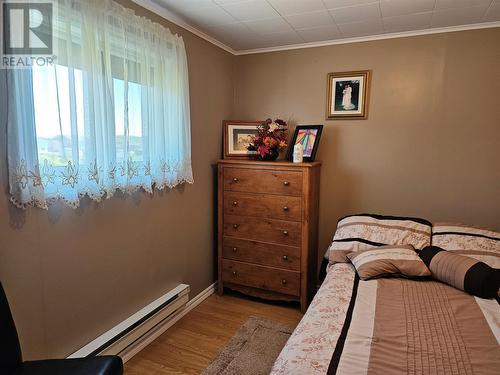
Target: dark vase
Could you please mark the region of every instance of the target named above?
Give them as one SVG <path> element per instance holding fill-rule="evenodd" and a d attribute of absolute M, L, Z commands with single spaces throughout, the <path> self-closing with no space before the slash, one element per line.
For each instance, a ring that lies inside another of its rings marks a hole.
<path fill-rule="evenodd" d="M 259 155 L 261 159 L 261 160 L 268 161 L 272 161 L 276 160 L 279 156 L 279 152 L 277 149 L 273 148 L 274 149 L 270 149 L 268 154 L 263 155 L 265 156 L 260 156 L 260 153 Z"/>

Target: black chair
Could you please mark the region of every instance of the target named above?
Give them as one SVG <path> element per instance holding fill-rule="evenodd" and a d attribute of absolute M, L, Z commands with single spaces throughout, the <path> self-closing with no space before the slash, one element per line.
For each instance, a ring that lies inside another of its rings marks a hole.
<path fill-rule="evenodd" d="M 9 375 L 28 375 L 32 374 L 49 375 L 119 375 L 123 374 L 123 363 L 120 357 L 116 356 L 101 356 L 73 359 L 62 359 L 30 361 L 23 362 L 21 350 L 15 325 L 11 313 L 7 299 L 1 283 L 0 284 L 0 374 Z"/>

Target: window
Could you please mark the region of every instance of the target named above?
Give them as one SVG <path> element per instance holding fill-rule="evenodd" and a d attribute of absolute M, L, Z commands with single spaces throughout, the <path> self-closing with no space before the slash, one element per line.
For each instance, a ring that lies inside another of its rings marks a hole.
<path fill-rule="evenodd" d="M 182 39 L 161 26 L 138 16 L 115 2 L 109 0 L 101 2 L 62 1 L 54 18 L 54 32 L 56 64 L 8 71 L 9 108 L 8 137 L 9 175 L 11 199 L 18 207 L 36 206 L 46 208 L 49 203 L 59 199 L 77 208 L 81 196 L 86 195 L 95 200 L 112 196 L 117 189 L 128 192 L 142 188 L 149 192 L 185 182 L 192 183 L 188 78 L 186 56 Z"/>
<path fill-rule="evenodd" d="M 32 71 L 33 81 L 33 90 L 34 116 L 38 160 L 46 161 L 55 167 L 63 167 L 77 158 L 80 163 L 85 163 L 85 155 L 83 117 L 83 100 L 82 71 L 77 69 L 73 70 L 74 102 L 70 104 L 69 73 L 67 66 L 56 65 L 52 68 L 45 68 L 34 67 Z M 77 133 L 72 136 L 72 119 L 76 124 Z M 71 114 L 70 105 L 74 105 L 76 116 L 73 120 Z"/>

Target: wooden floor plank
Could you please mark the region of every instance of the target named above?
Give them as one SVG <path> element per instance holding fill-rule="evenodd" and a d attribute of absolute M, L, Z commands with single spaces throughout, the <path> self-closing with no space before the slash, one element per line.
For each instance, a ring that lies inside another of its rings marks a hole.
<path fill-rule="evenodd" d="M 125 375 L 160 375 L 199 374 L 208 366 L 246 320 L 251 316 L 263 317 L 295 328 L 302 316 L 298 307 L 265 303 L 252 299 L 231 295 L 218 296 L 212 295 L 189 313 L 147 347 L 125 364 Z"/>

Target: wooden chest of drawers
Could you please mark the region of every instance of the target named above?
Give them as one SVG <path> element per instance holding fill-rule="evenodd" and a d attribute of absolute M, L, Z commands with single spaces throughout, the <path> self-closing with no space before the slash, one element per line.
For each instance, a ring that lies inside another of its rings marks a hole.
<path fill-rule="evenodd" d="M 218 291 L 221 295 L 225 287 L 263 298 L 300 301 L 301 310 L 305 311 L 315 290 L 317 273 L 317 233 L 320 162 L 295 164 L 288 162 L 270 162 L 230 160 L 222 160 L 218 164 Z"/>

